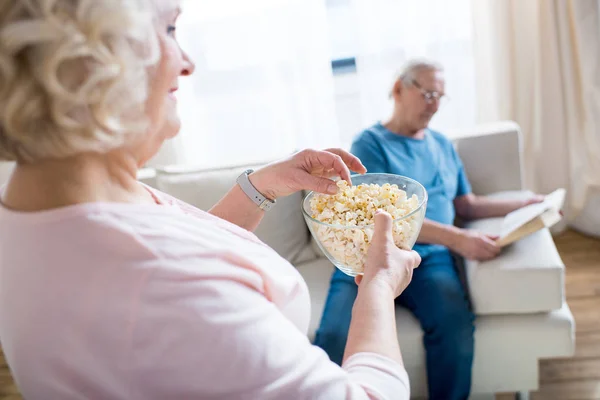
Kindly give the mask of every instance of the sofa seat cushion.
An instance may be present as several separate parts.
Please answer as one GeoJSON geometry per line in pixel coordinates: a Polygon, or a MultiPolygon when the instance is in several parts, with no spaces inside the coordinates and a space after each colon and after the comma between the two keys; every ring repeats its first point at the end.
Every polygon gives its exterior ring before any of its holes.
{"type": "MultiPolygon", "coordinates": [[[[565,268],[548,229],[544,229],[505,247],[497,258],[486,262],[465,261],[466,274],[474,310],[477,315],[535,313],[560,309],[564,300],[564,274],[565,268]]],[[[467,229],[472,229],[494,235],[500,232],[503,218],[492,218],[474,221],[466,225],[467,229]]],[[[494,195],[494,197],[513,198],[519,196],[519,193],[509,192],[494,195]]]]}
{"type": "MultiPolygon", "coordinates": [[[[301,211],[302,192],[287,197],[278,199],[276,204],[270,211],[266,213],[255,233],[260,239],[274,249],[283,257],[292,263],[301,262],[317,258],[310,244],[310,235],[301,211]]],[[[216,204],[235,184],[237,177],[249,167],[236,167],[232,168],[202,171],[191,173],[168,173],[159,171],[155,179],[156,188],[196,207],[206,211],[216,204]]]]}
{"type": "Polygon", "coordinates": [[[319,325],[325,304],[330,284],[330,280],[335,268],[331,262],[326,257],[320,257],[315,260],[299,264],[296,267],[306,282],[309,288],[311,304],[311,317],[309,327],[309,337],[312,342],[314,335],[319,325]]]}

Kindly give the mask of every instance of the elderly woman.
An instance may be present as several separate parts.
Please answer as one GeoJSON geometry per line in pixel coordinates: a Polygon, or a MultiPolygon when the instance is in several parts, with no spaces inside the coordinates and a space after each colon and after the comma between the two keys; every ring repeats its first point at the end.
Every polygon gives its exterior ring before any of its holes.
{"type": "Polygon", "coordinates": [[[175,94],[179,77],[193,74],[194,64],[177,44],[175,33],[179,7],[178,0],[4,0],[0,2],[0,159],[17,161],[13,175],[0,194],[0,341],[18,385],[26,399],[319,399],[408,398],[409,387],[396,337],[393,300],[407,285],[420,258],[414,253],[400,250],[392,244],[390,216],[383,213],[376,216],[376,230],[355,304],[344,363],[339,368],[318,348],[311,345],[306,336],[310,310],[307,287],[296,270],[251,233],[266,212],[249,197],[256,193],[270,200],[304,189],[333,192],[331,177],[337,175],[349,180],[349,170],[365,173],[360,161],[342,150],[317,151],[307,150],[243,177],[208,214],[136,182],[136,170],[156,153],[163,142],[179,131],[175,94]]]}

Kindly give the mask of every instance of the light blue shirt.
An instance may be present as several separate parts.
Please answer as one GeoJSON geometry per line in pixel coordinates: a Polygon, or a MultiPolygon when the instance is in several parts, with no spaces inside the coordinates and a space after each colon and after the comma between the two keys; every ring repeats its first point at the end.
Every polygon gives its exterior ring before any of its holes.
{"type": "MultiPolygon", "coordinates": [[[[378,123],[358,134],[351,147],[351,152],[359,158],[370,173],[388,173],[406,176],[419,182],[426,188],[428,195],[426,218],[444,224],[454,224],[455,210],[453,202],[455,198],[471,193],[471,187],[464,170],[463,165],[450,140],[438,132],[428,129],[423,139],[416,139],[395,134],[387,129],[382,124],[378,123]]],[[[417,243],[414,248],[422,257],[436,251],[445,251],[444,246],[417,243]]]]}

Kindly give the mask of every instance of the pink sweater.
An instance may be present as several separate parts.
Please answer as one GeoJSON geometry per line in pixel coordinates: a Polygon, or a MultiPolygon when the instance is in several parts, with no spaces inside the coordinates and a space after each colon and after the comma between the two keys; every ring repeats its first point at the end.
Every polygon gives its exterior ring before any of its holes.
{"type": "Polygon", "coordinates": [[[393,360],[372,353],[361,353],[349,358],[341,368],[330,361],[322,350],[310,344],[306,336],[310,313],[308,288],[295,268],[249,232],[161,193],[154,192],[164,205],[146,205],[93,203],[34,213],[16,213],[0,207],[0,341],[19,388],[27,400],[114,399],[142,400],[168,399],[408,399],[409,385],[405,370],[393,360]]]}

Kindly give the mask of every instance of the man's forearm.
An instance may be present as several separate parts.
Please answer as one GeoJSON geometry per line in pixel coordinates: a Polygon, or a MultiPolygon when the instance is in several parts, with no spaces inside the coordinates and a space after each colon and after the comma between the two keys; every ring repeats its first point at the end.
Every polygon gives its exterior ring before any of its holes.
{"type": "Polygon", "coordinates": [[[462,229],[455,227],[456,226],[442,224],[425,218],[418,239],[419,243],[439,244],[452,249],[462,234],[462,229]]]}
{"type": "Polygon", "coordinates": [[[522,207],[526,204],[524,200],[507,200],[491,199],[484,196],[477,196],[473,204],[471,205],[471,209],[467,218],[470,219],[491,218],[496,217],[503,217],[509,213],[522,207]]]}

